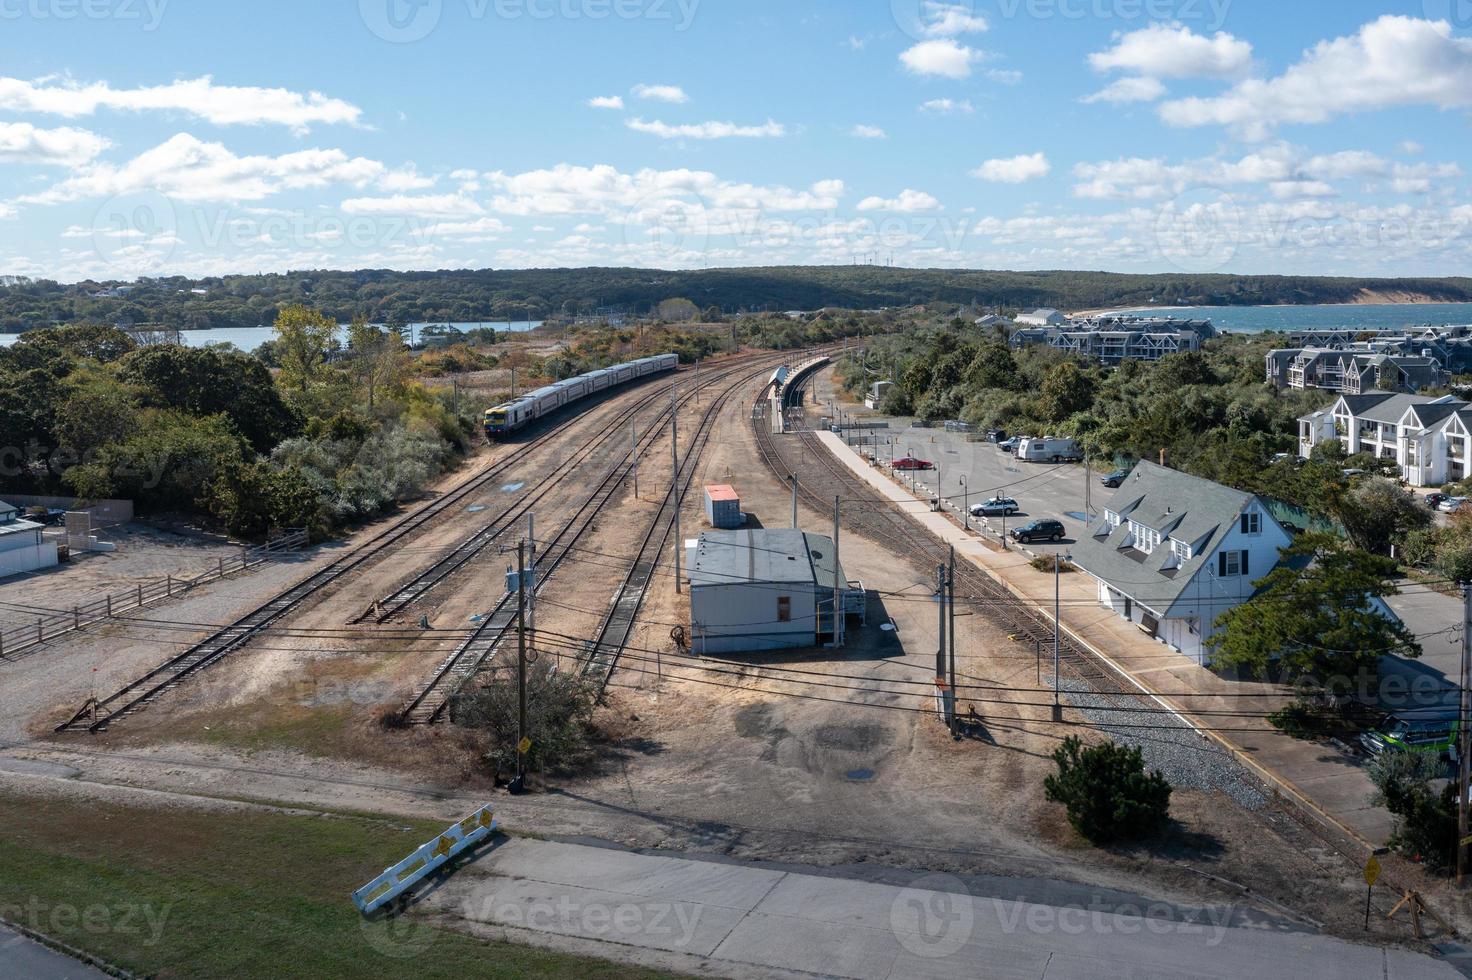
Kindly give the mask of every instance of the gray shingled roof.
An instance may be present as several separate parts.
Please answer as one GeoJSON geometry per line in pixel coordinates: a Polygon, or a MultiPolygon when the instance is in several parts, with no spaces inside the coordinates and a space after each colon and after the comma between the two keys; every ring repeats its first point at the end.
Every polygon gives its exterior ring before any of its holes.
{"type": "Polygon", "coordinates": [[[794,529],[750,529],[733,531],[707,531],[702,533],[690,566],[690,582],[692,586],[724,585],[746,583],[810,583],[820,588],[832,589],[834,585],[834,550],[831,538],[794,529]]]}
{"type": "Polygon", "coordinates": [[[1120,527],[1110,530],[1103,515],[1073,548],[1074,561],[1079,567],[1163,615],[1179,599],[1202,564],[1211,557],[1223,537],[1230,532],[1244,509],[1254,500],[1253,495],[1146,461],[1139,463],[1105,508],[1123,517],[1120,527]],[[1131,536],[1129,524],[1131,520],[1161,532],[1163,542],[1150,556],[1124,544],[1131,536]],[[1192,558],[1175,569],[1162,568],[1174,559],[1166,537],[1191,543],[1192,558]]]}

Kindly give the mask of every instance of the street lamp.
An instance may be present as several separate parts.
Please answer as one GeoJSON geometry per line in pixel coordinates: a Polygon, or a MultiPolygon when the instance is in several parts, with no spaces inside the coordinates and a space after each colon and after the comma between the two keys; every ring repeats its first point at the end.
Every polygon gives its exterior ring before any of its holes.
{"type": "Polygon", "coordinates": [[[1060,577],[1061,563],[1065,560],[1071,561],[1071,554],[1064,556],[1054,552],[1055,583],[1054,636],[1054,701],[1052,709],[1052,720],[1059,723],[1062,719],[1059,673],[1061,638],[1061,624],[1060,577]]]}
{"type": "Polygon", "coordinates": [[[965,477],[962,476],[958,478],[963,491],[963,513],[964,527],[965,531],[969,533],[969,489],[965,477]]]}

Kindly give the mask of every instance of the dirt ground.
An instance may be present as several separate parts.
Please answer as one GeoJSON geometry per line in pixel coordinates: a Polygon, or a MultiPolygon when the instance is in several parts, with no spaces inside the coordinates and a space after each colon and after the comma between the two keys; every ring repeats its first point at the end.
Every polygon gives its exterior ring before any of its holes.
{"type": "MultiPolygon", "coordinates": [[[[1221,792],[1177,789],[1170,835],[1148,846],[1103,850],[1083,846],[1040,790],[1053,750],[1068,730],[1016,689],[1035,687],[1035,662],[981,615],[960,618],[960,675],[998,690],[973,736],[956,743],[929,710],[937,629],[931,582],[901,556],[853,534],[842,539],[843,567],[872,593],[867,624],[842,652],[814,651],[697,664],[677,652],[669,630],[688,621],[688,602],[674,591],[672,554],[664,557],[601,719],[609,739],[596,770],[576,779],[538,780],[538,793],[514,799],[498,793],[477,760],[477,736],[450,726],[391,731],[380,723],[500,593],[507,557],[489,549],[402,620],[381,626],[350,626],[348,621],[483,523],[508,490],[489,487],[485,498],[433,523],[411,544],[315,597],[290,623],[103,737],[38,739],[57,708],[37,691],[75,691],[105,636],[57,644],[45,657],[3,667],[6,690],[22,677],[30,737],[0,760],[5,778],[151,786],[185,793],[299,802],[339,809],[455,817],[493,794],[504,822],[530,832],[637,847],[713,851],[740,858],[851,868],[923,869],[1007,877],[1026,895],[1028,880],[1065,880],[1108,894],[1233,905],[1246,920],[1318,928],[1360,940],[1363,890],[1357,871],[1270,804],[1250,810],[1221,792]],[[57,768],[17,777],[15,760],[57,768]]],[[[667,440],[641,464],[641,500],[623,487],[619,505],[578,543],[537,612],[543,658],[555,656],[565,637],[585,637],[596,627],[654,510],[654,489],[670,479],[667,440]]],[[[757,381],[721,415],[682,515],[685,538],[703,526],[699,486],[729,481],[761,525],[787,526],[791,498],[760,462],[748,419],[757,381]]],[[[612,463],[627,441],[616,440],[538,511],[538,540],[550,539],[568,521],[587,480],[612,463]]],[[[132,672],[161,641],[140,628],[116,639],[126,653],[116,674],[132,672]]],[[[621,402],[617,397],[591,409],[563,435],[569,447],[606,424],[621,402]]],[[[556,466],[554,448],[507,479],[532,486],[556,466]]],[[[827,535],[832,517],[803,507],[799,523],[827,535]]],[[[682,432],[689,432],[708,402],[681,413],[682,432]]],[[[1377,925],[1379,938],[1399,940],[1405,929],[1377,925]]],[[[480,468],[508,450],[500,447],[474,462],[480,468]]],[[[183,645],[194,635],[181,626],[171,641],[183,645]]]]}

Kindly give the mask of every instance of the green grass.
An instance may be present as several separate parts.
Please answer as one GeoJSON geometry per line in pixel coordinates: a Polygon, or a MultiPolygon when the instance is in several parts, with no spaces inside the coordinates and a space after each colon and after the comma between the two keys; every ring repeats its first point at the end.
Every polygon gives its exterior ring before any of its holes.
{"type": "Polygon", "coordinates": [[[670,976],[641,968],[505,943],[483,941],[412,918],[365,924],[350,899],[350,892],[444,827],[440,823],[281,814],[255,811],[221,813],[66,801],[0,794],[0,913],[133,972],[164,977],[480,977],[569,977],[617,980],[670,976]]]}

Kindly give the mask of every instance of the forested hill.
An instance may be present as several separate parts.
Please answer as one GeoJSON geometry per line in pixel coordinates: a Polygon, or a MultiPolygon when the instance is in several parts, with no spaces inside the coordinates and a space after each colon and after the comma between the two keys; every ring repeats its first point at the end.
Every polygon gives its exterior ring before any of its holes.
{"type": "Polygon", "coordinates": [[[622,268],[401,272],[386,270],[312,271],[199,279],[173,277],[141,280],[131,284],[92,282],[64,285],[43,280],[5,279],[0,289],[0,330],[12,332],[58,322],[159,323],[178,328],[245,327],[269,324],[282,303],[305,303],[345,322],[358,314],[386,323],[539,319],[610,307],[638,314],[666,299],[683,298],[730,313],[748,310],[893,307],[935,302],[1016,308],[1051,307],[1074,310],[1130,305],[1257,305],[1355,302],[1369,295],[1437,301],[1472,301],[1472,279],[1379,279],[1188,274],[1142,275],[1064,271],[1013,272],[845,266],[660,271],[622,268]]]}

